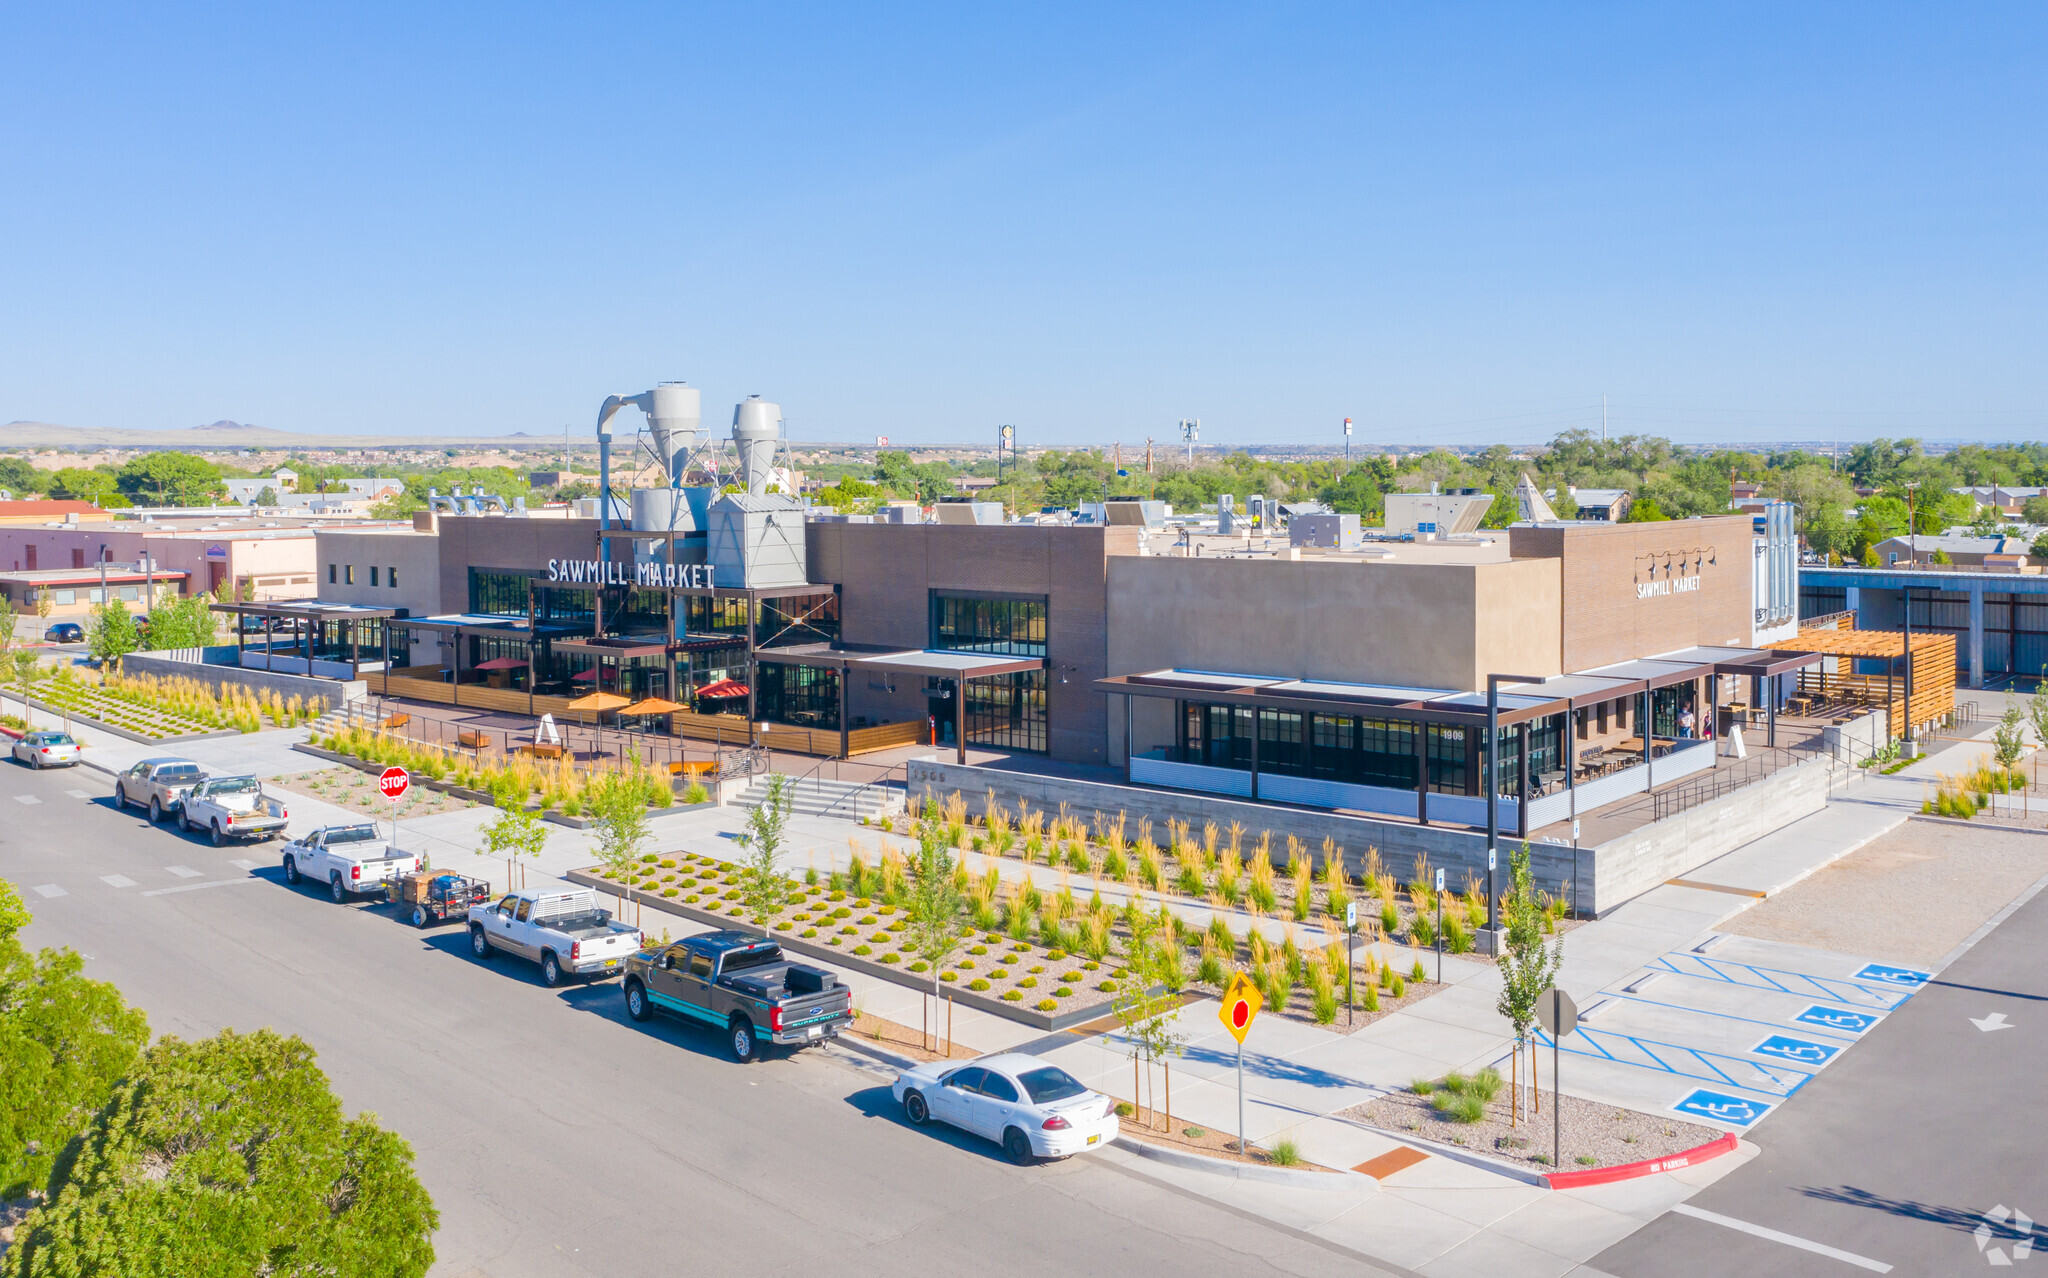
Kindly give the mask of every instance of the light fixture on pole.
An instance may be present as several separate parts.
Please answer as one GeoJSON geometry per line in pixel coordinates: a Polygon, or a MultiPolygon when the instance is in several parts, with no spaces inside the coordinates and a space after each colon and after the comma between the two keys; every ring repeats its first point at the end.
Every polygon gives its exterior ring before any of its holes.
{"type": "MultiPolygon", "coordinates": [[[[1485,786],[1488,908],[1487,939],[1489,953],[1499,953],[1500,932],[1496,883],[1498,828],[1498,789],[1499,688],[1503,683],[1516,684],[1543,683],[1544,676],[1528,676],[1489,674],[1487,678],[1487,733],[1484,745],[1484,763],[1483,782],[1485,786]]],[[[1518,802],[1526,802],[1526,795],[1518,795],[1518,802]]]]}
{"type": "Polygon", "coordinates": [[[1186,464],[1188,468],[1192,469],[1192,448],[1199,439],[1200,423],[1199,419],[1181,419],[1178,424],[1179,431],[1184,444],[1186,464]]]}

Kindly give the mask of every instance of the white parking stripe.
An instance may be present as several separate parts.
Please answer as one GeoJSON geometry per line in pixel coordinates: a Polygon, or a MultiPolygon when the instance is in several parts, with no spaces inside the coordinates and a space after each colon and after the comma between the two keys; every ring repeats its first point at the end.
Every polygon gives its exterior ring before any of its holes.
{"type": "Polygon", "coordinates": [[[101,876],[101,881],[116,889],[136,886],[135,881],[123,875],[117,874],[101,876]]]}
{"type": "Polygon", "coordinates": [[[178,886],[147,891],[140,895],[151,897],[213,887],[240,884],[266,882],[254,877],[183,884],[178,886]]]}
{"type": "Polygon", "coordinates": [[[1836,1259],[1877,1273],[1889,1273],[1892,1265],[1853,1253],[1748,1222],[1700,1209],[1685,1203],[1679,1203],[1670,1209],[1675,1212],[1755,1236],[1836,1259]]]}
{"type": "Polygon", "coordinates": [[[55,884],[47,884],[34,887],[33,890],[46,899],[52,899],[68,895],[65,889],[55,884]]]}
{"type": "Polygon", "coordinates": [[[181,865],[165,866],[167,872],[181,878],[196,878],[201,876],[201,872],[195,869],[181,865]]]}
{"type": "Polygon", "coordinates": [[[66,790],[67,796],[77,799],[88,800],[94,797],[88,792],[77,789],[66,790]]]}
{"type": "Polygon", "coordinates": [[[17,802],[27,805],[36,805],[41,803],[42,801],[39,797],[27,794],[13,796],[17,802]]]}

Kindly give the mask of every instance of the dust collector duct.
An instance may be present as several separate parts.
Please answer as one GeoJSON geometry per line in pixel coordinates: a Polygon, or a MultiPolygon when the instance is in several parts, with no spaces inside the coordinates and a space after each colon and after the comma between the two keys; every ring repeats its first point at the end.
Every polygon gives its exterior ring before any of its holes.
{"type": "Polygon", "coordinates": [[[733,419],[732,434],[739,461],[742,481],[749,495],[758,497],[766,495],[782,430],[783,420],[779,405],[764,401],[757,394],[736,405],[733,419]]]}

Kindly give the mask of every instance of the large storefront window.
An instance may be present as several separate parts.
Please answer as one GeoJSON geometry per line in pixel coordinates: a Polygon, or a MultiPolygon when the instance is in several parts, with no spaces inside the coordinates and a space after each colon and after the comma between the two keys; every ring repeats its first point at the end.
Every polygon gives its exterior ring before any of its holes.
{"type": "Polygon", "coordinates": [[[1043,597],[1017,598],[934,592],[931,597],[931,648],[970,651],[1013,656],[1045,657],[1047,600],[1043,597]]]}
{"type": "Polygon", "coordinates": [[[1046,672],[1040,669],[966,680],[965,718],[969,742],[995,748],[1042,753],[1048,750],[1046,672]]]}
{"type": "Polygon", "coordinates": [[[1253,712],[1250,708],[1192,703],[1185,703],[1180,757],[1182,761],[1210,766],[1246,770],[1250,768],[1253,712]]]}
{"type": "Polygon", "coordinates": [[[770,721],[807,727],[838,729],[839,674],[838,670],[763,661],[757,667],[756,711],[759,717],[770,721]]]}
{"type": "Polygon", "coordinates": [[[1417,725],[1403,721],[1317,715],[1313,716],[1311,776],[1348,783],[1413,790],[1416,778],[1415,733],[1417,725]]]}
{"type": "Polygon", "coordinates": [[[839,634],[839,600],[836,593],[765,598],[760,601],[760,618],[757,634],[757,647],[766,648],[836,642],[839,634]]]}
{"type": "Polygon", "coordinates": [[[729,634],[744,639],[750,624],[748,601],[742,597],[728,597],[692,595],[683,597],[687,632],[694,635],[729,634]]]}
{"type": "Polygon", "coordinates": [[[1427,730],[1426,748],[1429,771],[1429,789],[1434,792],[1454,794],[1468,794],[1468,729],[1461,726],[1430,724],[1427,730]]]}
{"type": "Polygon", "coordinates": [[[469,571],[469,613],[481,615],[526,617],[528,610],[528,577],[520,574],[497,572],[471,567],[469,571]]]}

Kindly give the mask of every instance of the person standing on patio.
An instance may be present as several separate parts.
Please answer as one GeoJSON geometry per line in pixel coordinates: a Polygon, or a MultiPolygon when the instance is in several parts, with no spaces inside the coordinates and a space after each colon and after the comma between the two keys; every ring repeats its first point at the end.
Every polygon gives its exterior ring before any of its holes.
{"type": "Polygon", "coordinates": [[[1681,709],[1678,719],[1678,735],[1680,739],[1691,739],[1694,735],[1696,721],[1694,711],[1690,703],[1686,703],[1681,709]]]}

